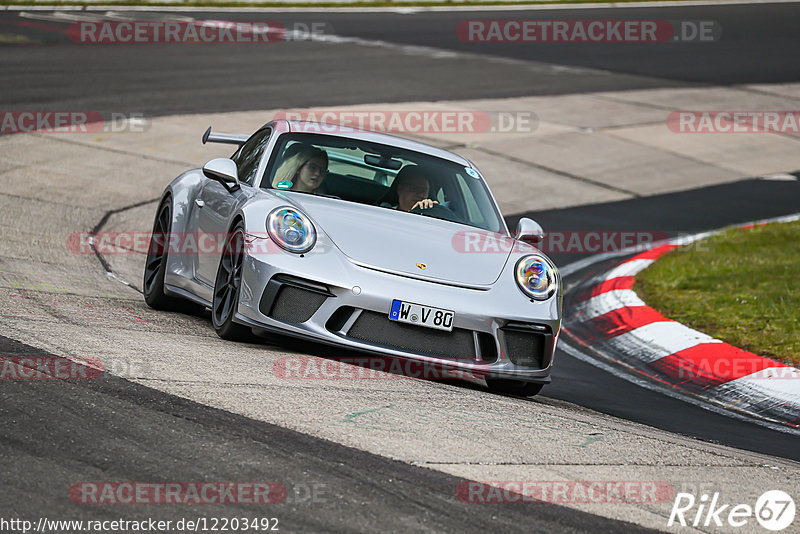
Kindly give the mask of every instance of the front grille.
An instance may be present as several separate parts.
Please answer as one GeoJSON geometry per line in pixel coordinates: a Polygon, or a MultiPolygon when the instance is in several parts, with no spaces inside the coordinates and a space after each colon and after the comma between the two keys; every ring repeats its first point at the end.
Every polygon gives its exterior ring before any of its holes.
{"type": "Polygon", "coordinates": [[[474,340],[472,331],[456,328],[450,332],[411,325],[389,320],[387,316],[380,313],[364,310],[359,316],[348,331],[347,336],[377,345],[425,355],[440,358],[464,360],[473,360],[476,354],[474,340]]]}
{"type": "Polygon", "coordinates": [[[507,327],[502,329],[507,354],[511,361],[516,365],[540,369],[544,368],[545,351],[547,338],[547,334],[532,331],[524,328],[507,327]]]}

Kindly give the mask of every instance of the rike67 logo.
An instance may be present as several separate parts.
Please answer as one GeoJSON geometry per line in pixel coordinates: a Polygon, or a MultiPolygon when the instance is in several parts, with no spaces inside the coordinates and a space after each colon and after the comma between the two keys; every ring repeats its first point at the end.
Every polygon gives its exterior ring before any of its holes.
{"type": "Polygon", "coordinates": [[[717,491],[710,496],[704,492],[698,499],[691,493],[677,492],[667,524],[668,527],[682,526],[687,527],[731,527],[736,528],[751,525],[754,518],[761,527],[771,531],[781,531],[792,525],[796,512],[796,506],[791,496],[780,490],[769,490],[760,495],[754,505],[724,503],[717,491]]]}

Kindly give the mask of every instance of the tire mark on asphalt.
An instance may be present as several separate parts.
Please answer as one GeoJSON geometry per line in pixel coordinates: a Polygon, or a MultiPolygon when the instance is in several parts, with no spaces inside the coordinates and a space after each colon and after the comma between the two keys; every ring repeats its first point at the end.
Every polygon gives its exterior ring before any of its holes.
{"type": "Polygon", "coordinates": [[[95,246],[95,237],[102,229],[108,221],[111,216],[128,210],[133,209],[149,204],[158,202],[161,198],[159,197],[134,203],[117,209],[106,211],[100,220],[89,233],[90,239],[90,246],[96,257],[106,272],[107,276],[133,289],[142,295],[144,292],[132,283],[127,281],[119,275],[115,273],[103,255],[99,252],[95,246]]]}

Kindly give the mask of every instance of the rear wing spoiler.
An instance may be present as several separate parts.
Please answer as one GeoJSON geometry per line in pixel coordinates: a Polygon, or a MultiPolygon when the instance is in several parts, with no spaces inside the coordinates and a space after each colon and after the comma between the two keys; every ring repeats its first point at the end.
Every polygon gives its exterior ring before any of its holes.
{"type": "Polygon", "coordinates": [[[212,133],[210,126],[202,136],[202,143],[212,142],[238,145],[240,146],[246,142],[250,135],[238,134],[229,134],[216,132],[212,133]]]}

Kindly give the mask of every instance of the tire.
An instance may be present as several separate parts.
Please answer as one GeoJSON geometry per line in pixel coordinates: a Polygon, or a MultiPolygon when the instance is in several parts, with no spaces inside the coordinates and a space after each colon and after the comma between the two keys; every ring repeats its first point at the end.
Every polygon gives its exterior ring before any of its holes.
{"type": "Polygon", "coordinates": [[[532,397],[538,394],[544,386],[542,383],[528,382],[506,379],[486,378],[487,385],[491,391],[498,393],[528,397],[532,397]]]}
{"type": "Polygon", "coordinates": [[[249,327],[233,322],[238,303],[239,293],[241,286],[242,267],[244,256],[244,228],[240,221],[228,234],[221,257],[215,281],[211,313],[214,329],[220,338],[235,341],[248,341],[252,339],[253,335],[249,327]]]}
{"type": "Polygon", "coordinates": [[[198,304],[167,295],[164,291],[164,279],[166,270],[168,254],[168,239],[171,231],[172,221],[172,210],[171,201],[169,197],[162,202],[157,212],[149,244],[143,276],[142,290],[146,304],[154,309],[187,313],[195,315],[203,312],[204,308],[198,304]]]}

